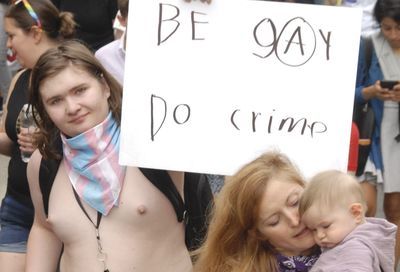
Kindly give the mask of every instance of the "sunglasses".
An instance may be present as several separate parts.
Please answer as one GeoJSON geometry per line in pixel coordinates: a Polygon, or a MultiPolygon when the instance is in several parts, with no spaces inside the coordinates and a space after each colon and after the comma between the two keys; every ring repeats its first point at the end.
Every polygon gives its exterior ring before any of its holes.
{"type": "Polygon", "coordinates": [[[36,23],[37,26],[40,30],[42,27],[42,25],[40,20],[37,14],[33,9],[30,3],[26,0],[19,0],[14,3],[14,5],[15,5],[19,4],[21,1],[28,12],[29,14],[36,23]]]}

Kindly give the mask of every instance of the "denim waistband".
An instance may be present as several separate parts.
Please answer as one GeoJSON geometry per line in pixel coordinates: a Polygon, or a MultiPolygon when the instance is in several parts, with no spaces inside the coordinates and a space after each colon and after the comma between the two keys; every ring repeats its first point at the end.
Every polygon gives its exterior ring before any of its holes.
{"type": "Polygon", "coordinates": [[[30,229],[33,223],[34,211],[33,206],[24,204],[18,201],[14,198],[10,196],[6,196],[2,201],[0,209],[0,223],[5,224],[10,223],[22,226],[30,229]]]}

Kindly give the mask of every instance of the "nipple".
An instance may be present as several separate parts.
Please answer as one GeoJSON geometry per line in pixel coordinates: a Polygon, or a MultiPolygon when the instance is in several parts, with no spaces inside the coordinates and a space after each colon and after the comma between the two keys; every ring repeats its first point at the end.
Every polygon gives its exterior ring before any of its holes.
{"type": "Polygon", "coordinates": [[[138,205],[137,212],[141,215],[146,213],[146,207],[144,205],[140,205],[139,207],[138,205]]]}

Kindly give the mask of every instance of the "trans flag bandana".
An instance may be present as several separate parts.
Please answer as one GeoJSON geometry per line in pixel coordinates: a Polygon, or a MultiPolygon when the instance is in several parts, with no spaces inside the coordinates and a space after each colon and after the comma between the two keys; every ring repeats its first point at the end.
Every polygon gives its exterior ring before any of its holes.
{"type": "Polygon", "coordinates": [[[107,117],[103,122],[83,133],[72,138],[66,138],[65,135],[61,134],[63,145],[64,163],[70,180],[75,190],[81,199],[82,199],[92,207],[104,215],[108,214],[112,207],[118,205],[118,200],[125,176],[126,167],[118,164],[118,155],[120,139],[120,128],[110,112],[107,117]]]}

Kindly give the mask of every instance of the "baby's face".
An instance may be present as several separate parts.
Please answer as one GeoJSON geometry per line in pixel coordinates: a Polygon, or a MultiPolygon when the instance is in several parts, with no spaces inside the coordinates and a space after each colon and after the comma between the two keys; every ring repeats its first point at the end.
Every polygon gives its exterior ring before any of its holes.
{"type": "Polygon", "coordinates": [[[331,248],[335,246],[341,242],[357,225],[357,221],[355,217],[351,212],[350,207],[346,209],[346,208],[335,207],[330,209],[324,209],[317,205],[313,205],[305,212],[301,220],[313,233],[314,239],[317,244],[322,248],[331,248]]]}

